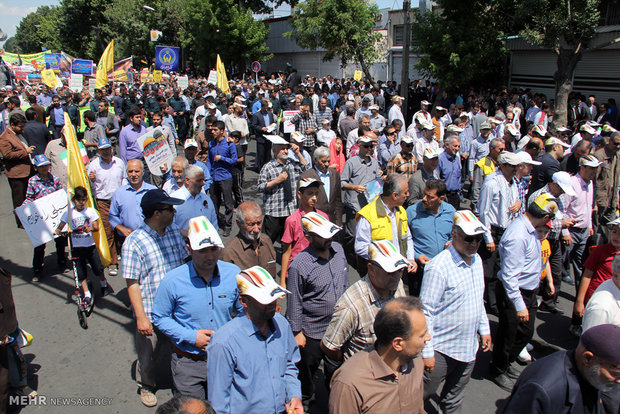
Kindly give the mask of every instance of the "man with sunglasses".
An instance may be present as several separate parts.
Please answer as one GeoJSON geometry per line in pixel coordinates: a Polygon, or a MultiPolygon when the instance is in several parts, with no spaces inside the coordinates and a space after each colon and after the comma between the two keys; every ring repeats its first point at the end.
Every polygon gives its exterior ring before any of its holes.
{"type": "Polygon", "coordinates": [[[480,246],[479,252],[483,262],[486,285],[485,298],[488,312],[497,313],[497,306],[495,296],[496,274],[499,267],[498,259],[497,246],[505,230],[513,220],[522,205],[518,200],[518,188],[514,180],[518,167],[523,162],[515,153],[503,152],[499,157],[500,170],[485,180],[480,193],[477,208],[480,220],[486,228],[484,238],[485,244],[480,246]]]}
{"type": "Polygon", "coordinates": [[[521,351],[533,337],[537,306],[537,293],[540,282],[541,265],[542,261],[541,244],[535,228],[551,221],[558,211],[558,205],[555,198],[550,193],[543,193],[530,203],[525,214],[518,216],[506,229],[499,244],[499,253],[501,261],[501,268],[497,276],[501,283],[496,284],[496,294],[499,313],[499,326],[495,336],[495,342],[490,369],[495,383],[501,388],[507,391],[511,390],[520,373],[513,364],[521,351]]]}
{"type": "Polygon", "coordinates": [[[483,302],[484,282],[484,274],[481,259],[477,252],[486,229],[470,210],[462,210],[454,213],[452,232],[452,244],[428,262],[425,271],[420,296],[423,302],[427,325],[431,340],[427,342],[422,354],[425,368],[424,381],[424,399],[426,400],[435,394],[440,384],[444,382],[439,403],[442,412],[457,412],[463,402],[465,388],[472,374],[479,345],[479,334],[482,350],[487,353],[491,348],[491,333],[483,302]]]}

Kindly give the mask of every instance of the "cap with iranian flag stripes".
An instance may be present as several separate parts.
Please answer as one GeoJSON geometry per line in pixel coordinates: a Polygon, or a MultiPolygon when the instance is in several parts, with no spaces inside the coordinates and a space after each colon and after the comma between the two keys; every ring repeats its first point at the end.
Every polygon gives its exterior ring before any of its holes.
{"type": "Polygon", "coordinates": [[[453,221],[454,225],[458,226],[465,234],[471,236],[485,233],[488,230],[470,210],[460,210],[454,213],[453,221]]]}
{"type": "Polygon", "coordinates": [[[240,295],[245,295],[250,296],[261,304],[266,305],[273,303],[277,299],[285,297],[286,294],[291,292],[279,286],[274,280],[267,270],[259,266],[254,266],[243,271],[236,276],[238,288],[240,295]]]}
{"type": "Polygon", "coordinates": [[[406,257],[405,257],[399,252],[391,241],[387,240],[378,240],[370,243],[368,250],[368,256],[370,261],[375,263],[388,273],[391,273],[409,266],[411,264],[406,257]]]}
{"type": "Polygon", "coordinates": [[[309,212],[302,217],[301,221],[303,229],[305,233],[313,233],[325,239],[330,239],[339,232],[342,228],[336,225],[322,216],[316,212],[309,212]]]}
{"type": "Polygon", "coordinates": [[[195,251],[210,247],[218,247],[223,248],[224,246],[218,232],[205,216],[201,216],[190,219],[188,229],[188,237],[191,249],[195,251]]]}

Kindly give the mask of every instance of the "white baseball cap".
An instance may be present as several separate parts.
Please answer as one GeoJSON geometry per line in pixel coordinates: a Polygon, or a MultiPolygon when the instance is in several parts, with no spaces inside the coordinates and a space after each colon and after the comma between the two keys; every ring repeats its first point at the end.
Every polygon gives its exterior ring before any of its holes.
{"type": "Polygon", "coordinates": [[[187,140],[186,140],[184,145],[184,149],[186,149],[190,147],[198,147],[197,141],[193,139],[189,139],[187,140]]]}
{"type": "Polygon", "coordinates": [[[427,130],[431,130],[435,129],[435,125],[431,122],[423,122],[422,124],[422,128],[427,130]]]}
{"type": "Polygon", "coordinates": [[[580,166],[582,166],[597,167],[604,163],[600,162],[597,158],[592,155],[584,155],[584,156],[580,158],[579,163],[580,166]]]}
{"type": "Polygon", "coordinates": [[[513,124],[506,124],[506,129],[511,135],[516,136],[519,132],[518,128],[513,124]]]}
{"type": "Polygon", "coordinates": [[[420,103],[420,105],[431,105],[431,103],[430,102],[426,100],[422,100],[420,103]]]}
{"type": "Polygon", "coordinates": [[[516,155],[520,158],[522,163],[526,164],[535,165],[541,165],[542,163],[538,161],[532,159],[531,155],[525,151],[521,151],[516,153],[516,155]]]}
{"type": "Polygon", "coordinates": [[[607,223],[608,226],[620,226],[620,217],[615,219],[614,220],[607,223]]]}
{"type": "Polygon", "coordinates": [[[503,151],[499,156],[498,159],[498,163],[501,165],[506,164],[514,166],[520,165],[523,162],[520,157],[516,154],[512,152],[507,151],[503,151]]]}
{"type": "Polygon", "coordinates": [[[464,128],[458,127],[457,125],[451,124],[446,127],[446,131],[449,132],[455,132],[460,134],[460,133],[464,131],[464,128]]]}
{"type": "Polygon", "coordinates": [[[406,143],[411,144],[409,143],[414,143],[414,141],[413,137],[406,135],[401,138],[401,143],[406,143]]]}
{"type": "Polygon", "coordinates": [[[368,254],[369,260],[376,263],[384,270],[389,273],[391,273],[409,266],[410,262],[399,252],[391,241],[387,240],[378,240],[370,243],[368,250],[368,254]]]}
{"type": "Polygon", "coordinates": [[[560,186],[564,193],[570,196],[575,196],[576,194],[571,184],[570,173],[563,171],[558,171],[552,175],[552,180],[560,186]]]}
{"type": "Polygon", "coordinates": [[[293,140],[298,143],[302,143],[305,141],[305,137],[299,132],[297,131],[293,131],[290,136],[292,140],[293,140]]]}
{"type": "Polygon", "coordinates": [[[453,224],[457,226],[467,235],[471,236],[485,233],[488,230],[470,210],[459,210],[454,213],[453,220],[453,224]]]}
{"type": "Polygon", "coordinates": [[[426,148],[423,154],[423,157],[425,157],[429,159],[431,159],[439,157],[440,153],[437,149],[429,147],[427,148],[426,148]]]}
{"type": "Polygon", "coordinates": [[[537,125],[533,128],[533,132],[535,132],[542,137],[543,137],[547,134],[547,130],[542,126],[541,125],[537,125]]]}
{"type": "Polygon", "coordinates": [[[260,266],[254,266],[245,270],[236,276],[238,288],[240,295],[246,295],[250,296],[261,304],[266,305],[270,304],[280,298],[284,298],[289,291],[283,288],[277,284],[269,272],[260,266]]]}
{"type": "Polygon", "coordinates": [[[585,124],[580,127],[580,131],[582,131],[588,133],[592,135],[596,135],[597,131],[591,126],[587,124],[585,124]]]}
{"type": "Polygon", "coordinates": [[[556,145],[556,144],[559,145],[563,146],[565,148],[570,148],[570,145],[559,139],[555,137],[551,137],[545,141],[545,146],[556,145]]]}
{"type": "Polygon", "coordinates": [[[218,232],[205,216],[201,216],[190,219],[188,229],[188,237],[191,249],[194,250],[200,250],[209,247],[219,247],[223,248],[224,246],[218,232]]]}
{"type": "Polygon", "coordinates": [[[330,239],[334,237],[342,228],[336,225],[318,213],[316,212],[310,212],[306,214],[301,218],[302,226],[305,233],[313,233],[325,239],[330,239]]]}
{"type": "Polygon", "coordinates": [[[272,144],[277,145],[289,145],[289,141],[288,143],[285,139],[278,135],[264,135],[264,138],[268,139],[272,144]]]}
{"type": "Polygon", "coordinates": [[[313,178],[301,178],[299,184],[299,188],[305,188],[314,185],[320,186],[325,184],[320,180],[313,178]]]}
{"type": "Polygon", "coordinates": [[[376,142],[376,140],[371,137],[366,135],[362,135],[357,138],[357,142],[361,142],[365,143],[376,142]]]}

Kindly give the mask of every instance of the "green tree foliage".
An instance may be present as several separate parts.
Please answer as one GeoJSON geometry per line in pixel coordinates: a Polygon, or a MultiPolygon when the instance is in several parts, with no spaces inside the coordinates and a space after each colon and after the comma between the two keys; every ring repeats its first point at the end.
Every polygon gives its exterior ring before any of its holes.
{"type": "Polygon", "coordinates": [[[327,61],[337,56],[341,59],[343,67],[350,62],[354,62],[360,65],[366,77],[372,81],[372,77],[369,70],[369,64],[377,60],[380,54],[375,46],[381,36],[373,31],[376,17],[378,13],[378,7],[367,0],[309,0],[300,4],[292,16],[291,23],[293,30],[284,35],[295,40],[300,47],[315,50],[323,47],[327,52],[323,59],[327,61]]]}
{"type": "Polygon", "coordinates": [[[553,49],[557,57],[556,71],[554,77],[556,88],[555,103],[553,122],[554,127],[566,125],[568,95],[572,89],[572,82],[574,71],[584,52],[604,45],[591,45],[596,32],[600,15],[599,10],[601,0],[525,0],[519,3],[518,16],[524,25],[521,35],[531,44],[553,49]]]}
{"type": "Polygon", "coordinates": [[[6,40],[3,47],[6,51],[12,53],[16,53],[18,50],[17,39],[14,35],[6,40]]]}
{"type": "Polygon", "coordinates": [[[34,53],[41,52],[43,46],[49,49],[53,49],[60,46],[58,35],[58,27],[55,23],[58,18],[58,7],[41,6],[36,11],[29,14],[23,18],[16,30],[15,40],[16,46],[20,53],[34,53]]]}
{"type": "Polygon", "coordinates": [[[501,0],[492,2],[473,0],[437,0],[439,12],[416,13],[415,21],[412,25],[412,30],[415,41],[412,48],[422,56],[416,67],[426,76],[439,80],[443,87],[489,86],[501,83],[503,78],[506,55],[503,39],[513,26],[511,17],[514,9],[511,2],[501,0]]]}

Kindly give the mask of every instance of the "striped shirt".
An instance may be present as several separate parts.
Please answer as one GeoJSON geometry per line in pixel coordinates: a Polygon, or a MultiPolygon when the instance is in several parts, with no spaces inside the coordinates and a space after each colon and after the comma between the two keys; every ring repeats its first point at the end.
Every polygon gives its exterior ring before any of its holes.
{"type": "Polygon", "coordinates": [[[143,222],[140,226],[127,237],[122,248],[122,272],[125,279],[137,280],[140,288],[145,314],[152,321],[151,312],[156,292],[165,274],[183,264],[183,260],[188,256],[184,240],[177,225],[172,224],[167,227],[162,237],[147,224],[143,222]]]}
{"type": "Polygon", "coordinates": [[[330,350],[343,351],[345,359],[375,343],[376,337],[373,326],[376,315],[383,306],[393,298],[406,296],[402,279],[399,283],[395,292],[387,298],[381,299],[371,283],[368,274],[346,290],[336,304],[333,316],[322,340],[323,345],[330,350]]]}
{"type": "Polygon", "coordinates": [[[61,183],[57,177],[50,172],[47,180],[42,180],[39,174],[32,176],[28,181],[24,204],[29,203],[35,200],[43,197],[63,188],[61,183]]]}
{"type": "Polygon", "coordinates": [[[440,253],[427,264],[425,268],[420,295],[425,307],[424,311],[426,318],[428,332],[431,336],[431,340],[427,342],[422,354],[424,358],[434,357],[434,350],[462,362],[470,362],[475,360],[478,344],[477,334],[484,335],[490,335],[490,328],[483,301],[484,287],[484,274],[481,257],[477,253],[471,260],[471,265],[467,264],[452,245],[440,253]]]}

